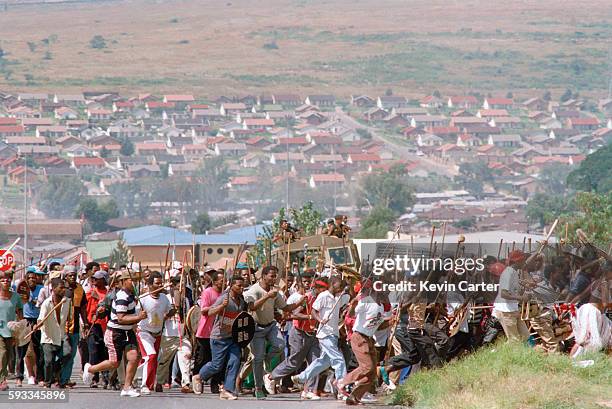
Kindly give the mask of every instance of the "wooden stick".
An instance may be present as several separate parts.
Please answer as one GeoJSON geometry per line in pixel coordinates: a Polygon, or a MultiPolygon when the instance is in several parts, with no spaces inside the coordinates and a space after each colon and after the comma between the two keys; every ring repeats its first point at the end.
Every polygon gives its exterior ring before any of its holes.
{"type": "Polygon", "coordinates": [[[446,222],[443,222],[443,229],[442,240],[440,249],[440,253],[441,257],[444,257],[444,249],[446,230],[446,222]]]}
{"type": "Polygon", "coordinates": [[[152,295],[158,293],[167,288],[171,286],[171,284],[170,283],[166,283],[161,287],[155,290],[146,292],[142,294],[137,298],[140,299],[141,299],[149,295],[152,295]]]}
{"type": "Polygon", "coordinates": [[[435,232],[435,225],[433,225],[432,228],[431,238],[430,240],[429,253],[430,257],[432,257],[433,259],[432,253],[433,249],[433,245],[435,232]]]}
{"type": "Polygon", "coordinates": [[[32,331],[25,336],[24,339],[29,337],[35,332],[42,327],[44,323],[58,308],[64,304],[67,299],[68,298],[62,298],[62,300],[52,308],[52,310],[47,313],[43,319],[38,321],[33,328],[32,331]]]}
{"type": "Polygon", "coordinates": [[[497,258],[499,261],[501,254],[503,242],[503,239],[504,238],[500,239],[500,242],[498,252],[497,258]]]}

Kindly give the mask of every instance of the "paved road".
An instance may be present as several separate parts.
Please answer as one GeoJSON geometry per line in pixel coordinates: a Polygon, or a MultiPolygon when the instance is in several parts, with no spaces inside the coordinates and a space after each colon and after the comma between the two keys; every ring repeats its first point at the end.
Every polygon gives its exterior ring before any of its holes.
{"type": "MultiPolygon", "coordinates": [[[[250,395],[241,395],[237,401],[221,401],[218,396],[208,392],[208,386],[204,387],[205,393],[201,395],[181,393],[179,389],[173,389],[167,390],[163,393],[152,393],[151,395],[134,398],[120,397],[120,391],[97,389],[91,389],[82,384],[79,357],[78,353],[73,371],[72,380],[78,384],[74,389],[68,390],[69,402],[48,403],[22,402],[18,404],[6,404],[8,392],[0,392],[0,409],[6,408],[83,409],[183,409],[283,409],[287,408],[294,409],[340,409],[348,407],[343,403],[331,398],[325,398],[319,401],[301,401],[298,393],[288,394],[279,394],[270,396],[265,400],[259,401],[250,395]]],[[[27,390],[50,391],[58,391],[58,389],[45,389],[26,385],[22,388],[14,387],[14,381],[9,381],[10,390],[19,391],[27,390]]],[[[382,404],[384,397],[380,397],[381,403],[370,406],[380,409],[389,407],[382,404]]]]}
{"type": "Polygon", "coordinates": [[[353,128],[354,129],[362,128],[368,130],[372,135],[374,140],[378,140],[392,147],[395,152],[403,159],[415,162],[419,162],[427,166],[427,170],[451,178],[458,173],[456,168],[447,166],[422,156],[418,156],[407,147],[396,143],[381,136],[378,132],[377,128],[364,125],[355,120],[354,118],[344,112],[341,107],[336,107],[335,117],[340,119],[345,125],[353,128]]]}

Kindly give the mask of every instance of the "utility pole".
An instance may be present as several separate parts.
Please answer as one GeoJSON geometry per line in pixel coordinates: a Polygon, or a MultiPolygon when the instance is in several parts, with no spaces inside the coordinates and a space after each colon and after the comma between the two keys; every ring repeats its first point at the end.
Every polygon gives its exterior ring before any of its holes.
{"type": "Polygon", "coordinates": [[[290,156],[289,147],[289,139],[291,136],[291,132],[289,129],[289,125],[287,122],[287,129],[286,148],[287,156],[286,161],[287,165],[286,174],[286,206],[285,217],[288,221],[289,215],[289,175],[290,169],[289,154],[290,156]]]}
{"type": "Polygon", "coordinates": [[[25,153],[23,154],[24,164],[24,170],[25,168],[24,175],[24,243],[23,247],[24,267],[28,266],[27,265],[27,260],[28,238],[28,230],[27,226],[28,220],[28,191],[27,178],[28,170],[27,157],[25,153]]]}

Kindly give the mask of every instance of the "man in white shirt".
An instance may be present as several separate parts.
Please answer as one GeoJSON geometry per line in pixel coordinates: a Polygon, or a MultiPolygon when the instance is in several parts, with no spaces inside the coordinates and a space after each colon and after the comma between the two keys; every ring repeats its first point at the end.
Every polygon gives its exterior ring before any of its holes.
{"type": "MultiPolygon", "coordinates": [[[[188,336],[185,336],[185,321],[181,318],[180,313],[177,313],[167,319],[163,329],[160,347],[159,362],[157,372],[157,379],[156,392],[163,392],[162,385],[167,382],[170,367],[176,355],[182,376],[181,375],[182,392],[187,393],[191,390],[189,387],[192,364],[191,357],[192,347],[188,336]]],[[[162,294],[162,296],[167,298],[171,305],[175,305],[180,302],[175,295],[175,290],[177,291],[180,280],[180,276],[171,277],[171,286],[167,294],[162,294]]],[[[185,299],[186,306],[183,311],[188,311],[191,306],[187,297],[185,299]]]]}
{"type": "Polygon", "coordinates": [[[520,317],[519,302],[524,302],[528,300],[527,294],[522,294],[519,283],[519,270],[522,268],[525,261],[525,255],[522,251],[516,250],[509,254],[509,265],[502,273],[499,282],[499,291],[494,303],[494,315],[498,318],[509,341],[525,341],[529,336],[529,332],[525,323],[520,317]]]}
{"type": "Polygon", "coordinates": [[[355,318],[352,335],[350,341],[352,350],[358,362],[358,367],[337,382],[338,391],[347,396],[347,405],[358,405],[363,396],[377,379],[376,366],[378,360],[374,337],[375,332],[384,320],[384,307],[380,300],[383,293],[374,293],[372,297],[371,281],[366,281],[363,286],[361,297],[356,297],[351,301],[349,314],[354,312],[355,318]],[[345,390],[345,386],[351,384],[357,385],[350,394],[345,390]]]}
{"type": "MultiPolygon", "coordinates": [[[[41,342],[44,358],[44,383],[46,388],[50,388],[54,382],[59,380],[63,356],[63,345],[65,334],[65,328],[70,306],[68,302],[63,302],[62,306],[55,309],[45,321],[42,321],[55,307],[63,301],[66,290],[64,281],[60,278],[53,278],[50,283],[51,289],[51,296],[44,301],[41,306],[38,324],[41,328],[41,342]]],[[[66,385],[60,385],[61,388],[66,385]]]]}
{"type": "Polygon", "coordinates": [[[344,281],[339,277],[335,276],[330,279],[330,289],[319,294],[312,307],[312,315],[319,323],[319,327],[316,333],[321,350],[321,355],[315,360],[301,373],[292,377],[292,381],[296,384],[304,384],[331,366],[334,370],[336,380],[342,379],[346,374],[346,365],[343,354],[338,348],[339,328],[339,317],[341,308],[349,302],[350,296],[344,292],[344,281]]]}
{"type": "Polygon", "coordinates": [[[147,314],[147,318],[140,321],[137,328],[137,338],[143,361],[142,383],[141,388],[141,394],[148,396],[155,387],[159,351],[164,321],[174,313],[171,305],[167,297],[158,291],[163,285],[163,279],[161,273],[155,271],[150,274],[147,280],[148,290],[151,294],[145,295],[140,301],[140,309],[144,310],[147,314]]]}

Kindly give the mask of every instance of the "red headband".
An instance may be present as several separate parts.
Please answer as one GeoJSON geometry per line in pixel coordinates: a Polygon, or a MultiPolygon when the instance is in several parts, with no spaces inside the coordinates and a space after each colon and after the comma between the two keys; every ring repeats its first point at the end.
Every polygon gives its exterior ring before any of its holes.
{"type": "Polygon", "coordinates": [[[320,280],[316,280],[315,283],[317,285],[323,287],[328,288],[328,284],[324,281],[320,280]]]}

